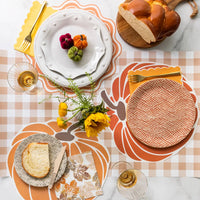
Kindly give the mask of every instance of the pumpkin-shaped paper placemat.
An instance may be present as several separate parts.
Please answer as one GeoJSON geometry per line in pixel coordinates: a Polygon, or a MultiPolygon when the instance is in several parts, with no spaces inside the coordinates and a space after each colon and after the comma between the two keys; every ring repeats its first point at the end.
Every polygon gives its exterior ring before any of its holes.
{"type": "MultiPolygon", "coordinates": [[[[88,138],[85,132],[73,125],[75,124],[68,123],[68,128],[65,130],[63,130],[57,126],[57,121],[49,121],[41,124],[41,122],[29,124],[23,127],[13,139],[11,149],[8,155],[7,164],[10,175],[13,180],[17,190],[23,199],[42,200],[57,200],[56,193],[54,188],[50,190],[46,187],[35,187],[25,183],[18,175],[15,168],[14,162],[14,158],[16,150],[20,144],[30,136],[33,136],[39,133],[42,133],[51,137],[54,137],[59,140],[62,144],[66,146],[66,153],[68,158],[74,155],[90,151],[92,153],[99,180],[102,187],[107,176],[110,160],[110,156],[108,151],[106,147],[100,143],[98,137],[92,137],[88,138]]],[[[92,197],[89,199],[93,199],[96,197],[92,197]]]]}
{"type": "MultiPolygon", "coordinates": [[[[165,160],[178,153],[185,145],[189,143],[195,134],[197,127],[199,113],[197,97],[194,90],[189,84],[184,75],[182,73],[181,80],[181,85],[186,88],[192,97],[195,105],[196,112],[195,121],[194,125],[188,135],[182,141],[175,145],[171,146],[167,148],[154,148],[146,145],[137,139],[131,132],[128,127],[126,117],[126,109],[128,102],[130,98],[130,89],[128,80],[127,76],[129,71],[137,71],[141,73],[146,70],[150,76],[150,71],[155,72],[153,71],[161,70],[165,71],[170,72],[169,68],[174,67],[169,65],[150,62],[134,62],[127,65],[121,72],[118,76],[113,79],[111,86],[111,91],[109,94],[106,90],[101,91],[101,96],[109,109],[108,113],[111,117],[110,128],[113,132],[113,136],[115,144],[118,150],[123,154],[128,156],[132,159],[136,161],[142,161],[155,162],[165,160]]],[[[180,80],[178,78],[177,82],[180,84],[180,80]]],[[[134,87],[132,91],[135,91],[136,88],[134,87]]],[[[172,70],[175,71],[176,67],[172,70]]],[[[146,73],[142,75],[147,75],[146,73]]]]}

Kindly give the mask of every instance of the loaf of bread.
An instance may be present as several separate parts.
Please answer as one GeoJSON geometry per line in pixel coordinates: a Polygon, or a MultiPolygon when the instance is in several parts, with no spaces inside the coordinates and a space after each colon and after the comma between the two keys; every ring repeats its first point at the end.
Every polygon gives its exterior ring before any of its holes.
{"type": "Polygon", "coordinates": [[[37,178],[42,178],[46,176],[49,172],[50,168],[49,155],[49,150],[48,143],[40,143],[32,142],[34,143],[30,143],[25,149],[22,154],[22,165],[26,172],[30,175],[37,178]]]}
{"type": "Polygon", "coordinates": [[[175,11],[170,9],[167,5],[165,1],[161,0],[132,0],[132,1],[128,3],[124,3],[120,4],[119,9],[119,13],[134,30],[148,43],[155,42],[160,40],[168,36],[169,36],[176,31],[180,23],[180,17],[175,11]]]}

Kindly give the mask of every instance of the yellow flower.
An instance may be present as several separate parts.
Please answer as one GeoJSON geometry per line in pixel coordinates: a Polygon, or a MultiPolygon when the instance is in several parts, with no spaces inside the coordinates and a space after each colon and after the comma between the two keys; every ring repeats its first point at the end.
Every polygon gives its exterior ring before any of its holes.
{"type": "Polygon", "coordinates": [[[67,124],[66,123],[62,118],[58,117],[57,120],[57,125],[61,128],[66,129],[67,128],[67,124]]]}
{"type": "Polygon", "coordinates": [[[68,107],[66,103],[62,102],[59,104],[59,106],[58,113],[60,117],[62,117],[66,116],[68,107]]]}
{"type": "Polygon", "coordinates": [[[104,129],[110,125],[109,123],[110,119],[108,116],[108,115],[101,113],[98,112],[94,114],[90,114],[86,119],[84,122],[85,128],[86,133],[88,137],[93,136],[91,137],[98,136],[98,132],[99,133],[104,129]]]}

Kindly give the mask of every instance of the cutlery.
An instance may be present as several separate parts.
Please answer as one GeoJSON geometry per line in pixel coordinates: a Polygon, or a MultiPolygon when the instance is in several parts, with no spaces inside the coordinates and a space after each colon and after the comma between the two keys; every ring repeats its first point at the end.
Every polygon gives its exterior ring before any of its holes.
{"type": "Polygon", "coordinates": [[[66,146],[63,146],[58,154],[56,159],[55,159],[53,172],[51,176],[50,182],[48,186],[49,190],[50,189],[52,188],[57,174],[60,167],[61,162],[64,154],[65,152],[66,146]]]}
{"type": "Polygon", "coordinates": [[[137,83],[149,78],[160,77],[174,76],[178,76],[182,74],[179,72],[173,72],[175,73],[171,73],[156,75],[149,76],[137,75],[128,75],[128,79],[130,82],[137,83]]]}
{"type": "Polygon", "coordinates": [[[21,51],[25,51],[29,48],[32,41],[32,37],[31,34],[32,36],[32,31],[33,31],[38,20],[44,8],[47,3],[48,2],[44,1],[39,12],[39,14],[38,14],[36,19],[29,33],[25,38],[19,48],[21,51]]]}

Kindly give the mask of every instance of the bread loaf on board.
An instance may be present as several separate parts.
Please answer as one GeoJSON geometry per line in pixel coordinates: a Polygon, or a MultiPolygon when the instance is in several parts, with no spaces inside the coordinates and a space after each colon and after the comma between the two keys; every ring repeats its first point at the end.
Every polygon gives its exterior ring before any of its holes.
{"type": "Polygon", "coordinates": [[[169,36],[176,31],[180,23],[180,17],[175,11],[170,9],[167,5],[165,1],[161,0],[132,0],[131,2],[127,3],[123,3],[119,5],[119,13],[134,30],[148,43],[155,42],[160,40],[168,36],[169,36]]]}
{"type": "Polygon", "coordinates": [[[37,178],[42,178],[46,176],[49,172],[50,168],[49,155],[49,150],[48,143],[40,143],[32,142],[34,143],[30,143],[25,149],[22,154],[22,165],[26,172],[30,175],[37,178]]]}

